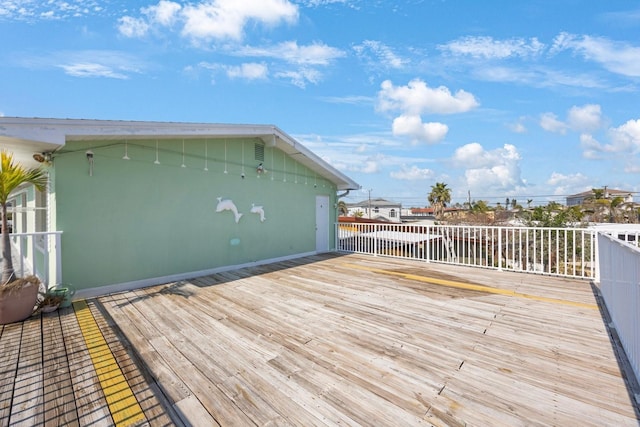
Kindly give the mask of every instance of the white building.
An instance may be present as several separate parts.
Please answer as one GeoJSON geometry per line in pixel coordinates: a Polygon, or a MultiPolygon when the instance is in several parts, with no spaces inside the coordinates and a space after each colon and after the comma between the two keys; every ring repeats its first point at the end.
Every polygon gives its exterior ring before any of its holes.
{"type": "Polygon", "coordinates": [[[362,212],[362,218],[401,223],[401,204],[380,198],[368,199],[360,202],[347,205],[348,216],[353,216],[357,215],[357,212],[362,212]]]}
{"type": "MultiPolygon", "coordinates": [[[[633,192],[613,189],[603,188],[603,197],[606,199],[612,199],[616,197],[622,197],[625,203],[633,203],[633,192]]],[[[594,197],[594,192],[591,190],[572,195],[566,197],[566,205],[569,206],[582,205],[585,201],[594,197]]]]}

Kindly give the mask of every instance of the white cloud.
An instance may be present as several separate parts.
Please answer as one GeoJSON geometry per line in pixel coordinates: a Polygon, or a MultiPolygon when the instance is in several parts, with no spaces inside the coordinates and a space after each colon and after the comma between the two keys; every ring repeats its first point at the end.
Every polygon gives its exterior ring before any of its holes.
{"type": "Polygon", "coordinates": [[[351,3],[355,3],[358,1],[350,0],[301,0],[300,2],[304,4],[308,7],[315,7],[327,5],[332,4],[345,4],[343,5],[354,7],[351,3]]]}
{"type": "MultiPolygon", "coordinates": [[[[342,50],[320,43],[314,43],[307,45],[300,45],[295,41],[287,41],[276,45],[263,47],[245,46],[235,49],[229,53],[236,56],[249,57],[270,58],[275,60],[282,61],[289,65],[282,66],[280,71],[275,72],[273,75],[277,78],[288,80],[294,85],[304,89],[308,83],[316,84],[322,80],[323,74],[318,67],[324,67],[329,65],[337,59],[346,55],[342,50]]],[[[275,66],[271,68],[279,68],[275,66]]]]}
{"type": "Polygon", "coordinates": [[[586,133],[594,132],[602,127],[603,122],[600,104],[587,104],[583,106],[573,106],[567,113],[567,117],[566,122],[559,120],[555,114],[549,112],[541,114],[540,121],[540,126],[547,131],[556,133],[565,134],[567,130],[572,130],[577,132],[586,133]]]}
{"type": "Polygon", "coordinates": [[[390,80],[384,81],[381,85],[381,89],[378,95],[378,109],[382,111],[398,110],[413,115],[418,115],[424,113],[450,114],[466,112],[479,106],[478,102],[472,94],[463,90],[459,90],[453,95],[446,86],[441,86],[437,88],[430,88],[426,83],[419,79],[414,79],[405,86],[394,86],[390,80]]]}
{"type": "Polygon", "coordinates": [[[453,158],[455,164],[462,167],[484,167],[489,165],[493,162],[488,152],[485,151],[481,144],[477,143],[470,143],[456,149],[453,158]]]}
{"type": "Polygon", "coordinates": [[[179,17],[179,11],[183,8],[180,4],[170,1],[162,0],[156,5],[141,9],[142,12],[148,17],[150,21],[163,26],[170,26],[174,24],[179,17]]]}
{"type": "Polygon", "coordinates": [[[524,188],[524,182],[520,176],[520,168],[519,163],[521,158],[515,146],[507,144],[500,148],[489,151],[485,150],[479,143],[470,143],[457,149],[452,158],[453,166],[465,168],[465,177],[467,188],[472,191],[491,192],[506,192],[518,190],[524,188]]]}
{"type": "Polygon", "coordinates": [[[236,50],[234,54],[241,56],[263,57],[276,58],[292,64],[301,65],[328,65],[334,60],[345,56],[345,53],[339,49],[327,45],[322,43],[315,43],[307,45],[298,45],[296,41],[289,41],[268,47],[255,47],[245,46],[236,50]]]}
{"type": "Polygon", "coordinates": [[[243,40],[245,29],[251,21],[269,26],[274,26],[284,23],[295,23],[298,18],[298,6],[287,0],[262,0],[258,2],[250,0],[208,0],[187,4],[183,6],[176,2],[161,0],[158,4],[139,9],[143,16],[139,17],[125,16],[119,19],[119,29],[122,34],[128,37],[142,37],[152,28],[165,28],[170,27],[177,23],[181,24],[180,33],[197,45],[212,40],[233,40],[238,41],[243,40]]]}
{"type": "Polygon", "coordinates": [[[637,164],[631,163],[626,166],[625,165],[624,171],[625,173],[636,174],[640,174],[640,164],[637,164]]]}
{"type": "Polygon", "coordinates": [[[322,100],[329,103],[340,104],[350,104],[352,105],[365,104],[369,105],[375,102],[375,99],[373,97],[361,95],[348,95],[344,96],[329,96],[321,97],[322,100]]]}
{"type": "Polygon", "coordinates": [[[243,36],[244,29],[248,21],[254,21],[273,26],[282,22],[295,22],[298,17],[298,7],[286,0],[262,0],[258,2],[247,0],[214,0],[195,4],[190,4],[184,7],[182,12],[185,22],[182,32],[183,35],[194,40],[229,39],[241,40],[243,36]]]}
{"type": "Polygon", "coordinates": [[[268,68],[265,64],[255,63],[245,63],[238,66],[230,66],[226,67],[227,75],[231,78],[240,78],[248,80],[257,80],[266,79],[268,74],[268,68]]]}
{"type": "Polygon", "coordinates": [[[275,73],[275,77],[288,80],[294,85],[303,89],[306,87],[307,83],[311,83],[316,84],[321,80],[322,74],[317,70],[310,68],[304,68],[296,70],[283,71],[275,73]]]}
{"type": "Polygon", "coordinates": [[[471,73],[477,78],[487,81],[506,83],[510,82],[525,85],[542,88],[555,87],[598,88],[603,88],[607,85],[593,75],[582,73],[572,73],[550,69],[543,67],[533,67],[529,66],[525,69],[500,65],[475,65],[471,73]]]}
{"type": "Polygon", "coordinates": [[[229,52],[230,55],[242,57],[267,58],[284,62],[284,64],[275,63],[270,65],[253,63],[249,66],[236,67],[217,64],[208,64],[205,68],[201,63],[199,67],[216,70],[223,69],[227,70],[230,77],[237,77],[241,75],[247,78],[253,74],[254,78],[266,78],[269,68],[275,71],[270,74],[275,78],[285,80],[298,87],[304,88],[309,84],[317,84],[322,80],[323,74],[318,67],[329,65],[334,60],[345,55],[341,50],[319,43],[315,43],[308,45],[298,45],[296,41],[284,42],[274,46],[262,47],[245,46],[229,52]]]}
{"type": "Polygon", "coordinates": [[[515,38],[503,40],[496,40],[491,37],[483,36],[477,37],[469,36],[438,46],[439,50],[455,55],[459,55],[470,56],[474,58],[491,59],[503,59],[511,57],[526,57],[539,55],[545,49],[545,45],[540,42],[535,37],[528,40],[520,38],[515,38]]]}
{"type": "Polygon", "coordinates": [[[581,146],[583,149],[583,157],[590,159],[596,159],[600,157],[598,153],[602,151],[601,144],[590,134],[581,134],[580,137],[581,146]]]}
{"type": "Polygon", "coordinates": [[[566,195],[578,193],[587,190],[589,187],[590,179],[586,176],[580,173],[565,175],[554,171],[546,182],[546,184],[553,188],[553,195],[566,195]]]}
{"type": "Polygon", "coordinates": [[[519,122],[517,123],[513,123],[508,125],[509,128],[512,132],[521,134],[527,132],[525,125],[519,122]]]}
{"type": "Polygon", "coordinates": [[[618,127],[610,128],[607,132],[609,143],[604,144],[595,139],[591,134],[581,134],[580,139],[584,157],[594,159],[599,158],[604,154],[622,155],[631,158],[640,152],[640,119],[636,120],[630,120],[618,127]]]}
{"type": "Polygon", "coordinates": [[[73,18],[83,18],[89,16],[99,15],[104,12],[104,8],[98,5],[96,0],[57,1],[49,0],[0,0],[0,18],[7,20],[25,21],[29,22],[72,19],[73,18]]]}
{"type": "Polygon", "coordinates": [[[540,125],[544,130],[555,133],[565,134],[567,129],[567,125],[563,122],[557,119],[556,115],[552,113],[543,113],[540,118],[540,125]]]}
{"type": "Polygon", "coordinates": [[[112,68],[102,64],[90,63],[84,63],[62,64],[58,66],[63,69],[65,73],[74,77],[103,77],[119,79],[127,79],[128,75],[116,71],[112,68]]]}
{"type": "Polygon", "coordinates": [[[601,108],[600,105],[594,104],[588,104],[581,107],[574,106],[568,111],[567,121],[568,125],[572,130],[580,132],[592,132],[598,129],[602,126],[601,108]]]}
{"type": "Polygon", "coordinates": [[[64,70],[66,74],[76,77],[100,77],[120,79],[128,79],[132,73],[142,73],[146,67],[146,64],[135,57],[123,52],[113,51],[86,50],[84,51],[67,51],[55,52],[48,56],[42,57],[30,62],[28,66],[33,67],[51,67],[60,68],[64,70]]]}
{"type": "Polygon", "coordinates": [[[586,60],[590,60],[598,63],[611,72],[631,77],[640,77],[640,61],[637,60],[640,56],[640,47],[630,45],[626,43],[618,42],[602,37],[593,37],[586,35],[575,35],[567,33],[561,33],[555,39],[551,52],[554,53],[565,50],[569,50],[581,54],[586,60]]]}
{"type": "Polygon", "coordinates": [[[353,48],[357,55],[361,58],[367,61],[369,65],[373,65],[376,67],[381,67],[393,69],[401,69],[411,61],[407,59],[399,56],[388,46],[378,41],[370,40],[365,40],[359,45],[355,45],[353,48]]]}
{"type": "Polygon", "coordinates": [[[640,119],[636,120],[630,120],[618,127],[610,129],[609,134],[612,143],[604,146],[605,151],[617,153],[622,153],[637,154],[640,150],[640,119]]]}
{"type": "Polygon", "coordinates": [[[413,181],[418,180],[422,180],[433,179],[436,175],[434,171],[430,169],[421,169],[414,165],[410,167],[406,165],[402,165],[401,169],[397,171],[390,172],[390,176],[395,179],[413,181]]]}
{"type": "Polygon", "coordinates": [[[448,132],[448,126],[438,122],[423,123],[421,117],[417,115],[406,115],[404,114],[397,117],[393,120],[392,130],[394,135],[401,136],[409,136],[415,141],[424,141],[428,143],[434,143],[443,140],[448,132]]]}
{"type": "Polygon", "coordinates": [[[453,95],[447,87],[430,88],[422,80],[414,79],[406,86],[394,86],[392,82],[387,80],[382,83],[378,96],[377,109],[384,112],[391,111],[396,111],[400,113],[393,121],[392,130],[394,135],[411,137],[413,142],[422,141],[433,143],[443,140],[448,132],[448,125],[437,122],[431,122],[423,123],[422,114],[431,113],[449,114],[465,112],[477,107],[479,104],[471,93],[460,90],[453,95]]]}
{"type": "Polygon", "coordinates": [[[139,38],[145,36],[148,32],[150,28],[149,24],[144,19],[140,18],[136,18],[125,16],[118,20],[119,23],[118,28],[119,32],[126,37],[133,38],[139,38]]]}
{"type": "Polygon", "coordinates": [[[364,164],[360,170],[360,172],[368,174],[378,173],[380,169],[379,162],[373,159],[368,159],[364,164]]]}

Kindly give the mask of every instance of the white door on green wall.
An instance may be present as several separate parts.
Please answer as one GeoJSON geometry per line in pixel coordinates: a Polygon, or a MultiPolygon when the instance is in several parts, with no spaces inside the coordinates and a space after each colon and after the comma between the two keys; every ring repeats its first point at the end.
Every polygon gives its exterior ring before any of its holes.
{"type": "Polygon", "coordinates": [[[329,251],[329,196],[316,196],[316,252],[325,252],[329,251]]]}

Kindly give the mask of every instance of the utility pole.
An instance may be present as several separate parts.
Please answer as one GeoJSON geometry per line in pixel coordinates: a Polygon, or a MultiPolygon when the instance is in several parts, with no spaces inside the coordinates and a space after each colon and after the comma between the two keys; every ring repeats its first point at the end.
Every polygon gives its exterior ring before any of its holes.
{"type": "Polygon", "coordinates": [[[369,189],[368,192],[368,216],[370,220],[371,218],[371,195],[372,189],[369,189]]]}

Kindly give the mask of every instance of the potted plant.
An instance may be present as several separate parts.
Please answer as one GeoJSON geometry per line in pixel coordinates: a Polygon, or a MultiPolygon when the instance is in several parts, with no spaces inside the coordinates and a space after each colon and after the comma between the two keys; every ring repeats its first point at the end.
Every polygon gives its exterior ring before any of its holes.
{"type": "Polygon", "coordinates": [[[15,275],[12,259],[12,248],[8,225],[7,208],[8,200],[13,191],[23,184],[32,184],[40,191],[45,191],[47,180],[47,175],[42,169],[38,168],[27,169],[13,162],[13,155],[4,149],[0,153],[0,208],[2,239],[2,273],[0,281],[0,325],[24,320],[32,314],[37,299],[40,281],[34,276],[18,279],[15,275]]]}
{"type": "Polygon", "coordinates": [[[60,284],[48,289],[50,293],[54,293],[63,298],[59,305],[59,308],[65,308],[70,307],[72,303],[73,297],[76,291],[72,285],[68,284],[60,284]]]}
{"type": "Polygon", "coordinates": [[[46,292],[41,294],[42,298],[38,303],[37,308],[40,312],[47,313],[52,312],[58,309],[65,299],[66,293],[58,291],[54,289],[50,289],[50,290],[46,292]]]}

